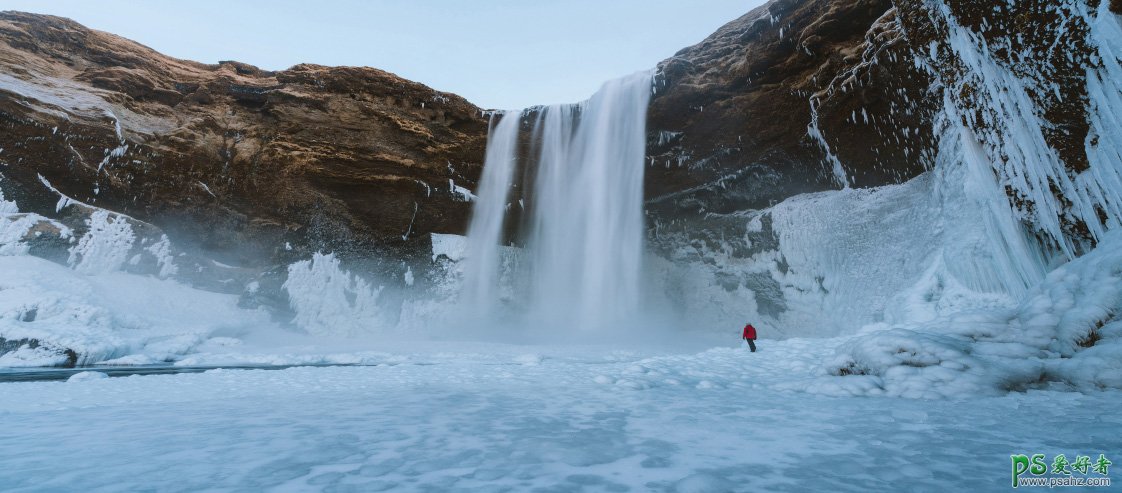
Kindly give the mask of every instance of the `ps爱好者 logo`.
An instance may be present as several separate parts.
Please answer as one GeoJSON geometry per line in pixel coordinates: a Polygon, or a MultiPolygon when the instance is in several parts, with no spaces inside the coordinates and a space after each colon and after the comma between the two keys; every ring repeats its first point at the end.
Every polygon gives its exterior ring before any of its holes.
{"type": "Polygon", "coordinates": [[[1110,486],[1109,468],[1113,463],[1101,452],[1096,460],[1087,455],[1076,455],[1072,461],[1063,452],[1052,457],[1050,462],[1046,454],[1011,454],[1012,470],[1012,487],[1033,486],[1051,487],[1064,486],[1110,486]]]}

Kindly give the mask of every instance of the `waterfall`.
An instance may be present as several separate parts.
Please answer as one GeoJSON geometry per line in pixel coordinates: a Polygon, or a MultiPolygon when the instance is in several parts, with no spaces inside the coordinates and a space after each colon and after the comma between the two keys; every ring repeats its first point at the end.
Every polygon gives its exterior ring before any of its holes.
{"type": "Polygon", "coordinates": [[[525,200],[527,215],[523,225],[522,269],[512,274],[526,287],[519,299],[529,324],[592,329],[625,323],[638,313],[641,295],[641,270],[645,230],[642,210],[647,108],[651,92],[652,73],[644,72],[607,83],[586,102],[570,105],[556,105],[505,114],[489,136],[485,167],[469,233],[469,254],[464,297],[480,313],[491,313],[498,302],[501,261],[500,238],[509,204],[511,183],[516,162],[532,180],[525,200]],[[524,114],[533,117],[526,162],[518,163],[517,127],[524,114]]]}
{"type": "Polygon", "coordinates": [[[497,298],[501,258],[500,242],[502,237],[504,220],[516,159],[516,152],[520,117],[520,113],[493,114],[490,127],[484,167],[468,232],[468,249],[470,258],[465,267],[465,282],[462,298],[476,310],[476,316],[488,316],[497,298]],[[496,116],[500,120],[495,124],[496,116]]]}

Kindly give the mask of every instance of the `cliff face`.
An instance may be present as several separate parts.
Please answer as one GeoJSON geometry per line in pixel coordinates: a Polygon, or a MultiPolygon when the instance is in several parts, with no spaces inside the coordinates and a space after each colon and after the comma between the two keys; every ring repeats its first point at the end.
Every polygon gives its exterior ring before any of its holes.
{"type": "Polygon", "coordinates": [[[0,190],[25,211],[55,217],[60,195],[158,226],[180,247],[235,266],[257,268],[286,263],[321,250],[359,257],[405,257],[426,249],[429,232],[462,233],[469,209],[455,186],[471,187],[481,168],[487,125],[479,109],[456,95],[440,92],[376,69],[303,65],[272,73],[236,61],[210,65],[170,58],[133,42],[56,17],[6,12],[0,16],[0,190]]]}
{"type": "Polygon", "coordinates": [[[1120,208],[1116,184],[1122,164],[1118,154],[1122,138],[1117,134],[1122,52],[1120,3],[1106,0],[1063,0],[1018,2],[1007,4],[961,0],[897,0],[900,22],[918,59],[924,63],[937,81],[932,93],[943,100],[943,117],[956,119],[972,133],[1011,206],[1045,245],[1072,257],[1094,246],[1109,228],[1118,225],[1120,208]]]}
{"type": "MultiPolygon", "coordinates": [[[[998,5],[982,0],[772,0],[660,64],[649,110],[646,197],[652,247],[675,265],[702,266],[698,289],[679,283],[675,289],[713,301],[712,285],[729,295],[718,310],[754,303],[758,315],[778,320],[794,306],[825,306],[840,292],[837,275],[821,273],[842,255],[798,258],[792,244],[823,253],[824,234],[841,232],[836,243],[859,245],[852,272],[863,272],[884,257],[862,257],[887,242],[904,242],[915,235],[885,241],[884,224],[924,222],[923,232],[938,236],[952,223],[1003,231],[1005,245],[1024,243],[1022,229],[1043,247],[1046,261],[1069,259],[1090,249],[1122,216],[1122,131],[1120,2],[1109,0],[1041,0],[998,5]],[[855,214],[828,207],[864,208],[863,223],[847,235],[855,214]],[[849,189],[831,198],[809,196],[774,207],[798,194],[849,189]],[[984,198],[963,186],[965,173],[989,191],[984,198]],[[965,214],[998,214],[983,220],[965,214]],[[895,183],[906,188],[869,189],[895,183]]],[[[166,57],[135,43],[58,18],[8,12],[0,16],[0,213],[21,212],[0,220],[0,247],[13,236],[32,253],[81,269],[118,269],[176,277],[207,289],[243,294],[243,300],[284,310],[291,302],[283,286],[290,266],[320,252],[332,252],[356,273],[372,270],[420,293],[443,276],[428,254],[429,233],[464,233],[486,145],[487,120],[479,109],[463,100],[375,69],[302,65],[274,73],[236,62],[205,65],[166,57]],[[115,258],[98,258],[97,242],[128,238],[115,258]]],[[[1023,269],[1002,286],[1030,284],[1046,271],[1043,265],[1023,269]]],[[[989,245],[958,245],[961,258],[984,258],[989,245]]],[[[862,306],[868,300],[845,300],[836,306],[862,306]]],[[[914,244],[917,252],[944,238],[914,244]]],[[[898,262],[916,267],[916,259],[905,256],[898,262]]]]}
{"type": "Polygon", "coordinates": [[[996,3],[978,0],[854,0],[842,2],[776,0],[732,22],[701,43],[662,63],[658,92],[650,106],[648,201],[652,246],[676,268],[666,285],[685,313],[712,314],[711,326],[730,326],[748,315],[781,327],[832,335],[853,326],[916,316],[892,312],[906,296],[932,304],[924,316],[942,313],[955,288],[968,291],[958,299],[981,300],[996,293],[1015,299],[1057,265],[1087,252],[1122,222],[1122,96],[1122,7],[1107,0],[1050,0],[996,3]]]}
{"type": "Polygon", "coordinates": [[[698,213],[722,213],[770,205],[796,194],[851,186],[865,187],[905,181],[930,167],[932,99],[927,93],[933,78],[915,66],[908,43],[890,0],[858,0],[843,2],[775,0],[731,22],[698,45],[685,49],[660,65],[661,83],[650,109],[650,154],[649,207],[667,221],[698,213]]]}
{"type": "MultiPolygon", "coordinates": [[[[320,250],[361,257],[403,257],[420,250],[430,232],[463,233],[471,206],[456,187],[475,188],[485,144],[486,122],[478,108],[461,99],[374,69],[301,65],[276,73],[235,62],[206,65],[169,58],[135,43],[58,18],[9,12],[0,15],[0,156],[3,190],[30,211],[47,213],[58,199],[42,182],[73,198],[154,224],[209,256],[239,265],[262,266],[285,263],[320,250]]],[[[990,1],[852,0],[842,2],[775,0],[731,22],[698,44],[661,63],[649,114],[647,205],[654,228],[697,221],[708,215],[764,208],[800,193],[901,183],[935,166],[939,118],[947,103],[955,107],[981,136],[1002,132],[993,123],[1007,117],[979,78],[951,43],[960,26],[1011,72],[1052,82],[1029,95],[1045,120],[1044,139],[1072,178],[1090,168],[1087,68],[1099,63],[1086,38],[1092,1],[1030,2],[991,9],[990,1]]],[[[1030,217],[1044,210],[1055,217],[1031,217],[1033,223],[1059,222],[1059,231],[1044,232],[1056,243],[1094,240],[1094,219],[1060,204],[1055,211],[1040,205],[1040,186],[1009,184],[1009,202],[1030,217]]],[[[1005,148],[988,148],[995,161],[1009,162],[1005,148]]],[[[1017,173],[1008,164],[994,167],[1005,178],[1017,173]]]]}
{"type": "Polygon", "coordinates": [[[842,2],[775,0],[722,27],[709,38],[660,64],[660,83],[650,109],[648,208],[657,224],[668,225],[701,221],[705,215],[764,208],[798,193],[902,183],[935,166],[947,113],[955,113],[976,135],[1010,203],[1046,244],[1076,252],[1082,243],[1092,244],[1108,222],[1105,203],[1098,212],[1077,209],[1096,200],[1076,183],[1092,166],[1100,139],[1093,130],[1095,106],[1091,101],[1094,74],[1116,63],[1112,50],[1092,40],[1092,24],[1105,17],[1115,23],[1119,3],[1094,0],[1033,1],[1002,4],[977,0],[854,0],[842,2]],[[1020,179],[1035,162],[1054,167],[1035,181],[1020,179]],[[1012,129],[1006,122],[1035,119],[1041,117],[1040,128],[1012,129]],[[1025,101],[1014,101],[1005,85],[1024,85],[1025,101]],[[1035,146],[1040,139],[1038,150],[1018,152],[1017,147],[1035,146]]]}

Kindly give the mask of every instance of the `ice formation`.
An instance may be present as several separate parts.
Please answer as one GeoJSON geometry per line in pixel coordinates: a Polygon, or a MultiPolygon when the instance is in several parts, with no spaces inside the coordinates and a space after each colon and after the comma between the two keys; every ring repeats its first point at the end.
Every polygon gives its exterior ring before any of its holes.
{"type": "Polygon", "coordinates": [[[982,37],[959,24],[946,5],[934,10],[941,13],[948,32],[947,51],[932,49],[932,59],[950,58],[960,63],[968,76],[956,83],[947,80],[949,94],[971,89],[985,111],[965,111],[947,106],[944,110],[951,125],[960,126],[965,133],[971,128],[986,128],[986,132],[963,136],[963,141],[978,147],[967,151],[967,159],[981,159],[997,173],[1000,185],[1008,187],[1032,206],[1018,211],[1034,227],[1044,232],[1049,240],[1067,259],[1073,258],[1083,247],[1069,234],[1065,234],[1063,221],[1084,224],[1093,240],[1099,239],[1122,219],[1122,169],[1119,165],[1117,115],[1122,113],[1122,72],[1119,68],[1122,40],[1119,24],[1108,3],[1101,1],[1097,11],[1082,1],[1069,0],[1062,3],[1091,28],[1087,40],[1099,53],[1091,59],[1101,61],[1101,68],[1090,62],[1087,73],[1090,114],[1093,130],[1087,137],[1086,150],[1091,166],[1088,171],[1074,172],[1066,168],[1057,151],[1048,144],[1043,131],[1051,125],[1041,116],[1045,110],[1034,103],[1029,93],[1053,90],[1049,81],[1026,76],[994,59],[991,50],[1003,47],[989,45],[982,37]]]}
{"type": "Polygon", "coordinates": [[[265,311],[238,309],[236,296],[213,293],[191,288],[173,281],[119,272],[84,273],[29,255],[0,256],[0,329],[0,337],[18,346],[15,351],[0,355],[0,367],[25,366],[84,365],[130,356],[129,364],[149,364],[173,361],[206,345],[212,337],[272,326],[265,311]]]}
{"type": "Polygon", "coordinates": [[[95,210],[87,221],[88,231],[70,251],[69,263],[78,271],[85,274],[105,273],[120,270],[127,260],[135,239],[131,226],[122,216],[103,210],[95,210]]]}
{"type": "Polygon", "coordinates": [[[831,364],[837,373],[872,380],[871,392],[910,397],[957,397],[997,393],[1053,384],[1088,390],[1122,387],[1122,321],[1114,317],[1122,311],[1122,232],[1115,231],[1103,236],[1100,248],[1053,271],[1013,307],[1001,309],[963,310],[922,324],[881,327],[847,341],[838,348],[838,356],[831,364]]]}
{"type": "Polygon", "coordinates": [[[371,286],[369,282],[341,268],[339,260],[332,254],[316,253],[312,259],[294,263],[288,267],[288,276],[283,286],[288,295],[291,307],[295,312],[293,323],[312,334],[327,335],[354,335],[370,332],[385,326],[378,301],[382,288],[371,286]]]}

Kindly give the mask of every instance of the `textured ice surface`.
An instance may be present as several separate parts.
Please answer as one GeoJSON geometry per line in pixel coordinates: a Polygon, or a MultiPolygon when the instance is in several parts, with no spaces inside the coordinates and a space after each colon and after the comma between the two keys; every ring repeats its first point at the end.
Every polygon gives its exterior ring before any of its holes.
{"type": "Polygon", "coordinates": [[[122,216],[103,210],[95,210],[87,221],[88,231],[70,251],[69,263],[79,272],[85,274],[95,274],[112,272],[120,270],[127,260],[135,239],[131,226],[122,216]]]}
{"type": "Polygon", "coordinates": [[[407,359],[376,367],[298,368],[280,371],[215,370],[208,373],[52,382],[0,384],[0,393],[19,399],[0,399],[0,413],[9,424],[0,433],[0,482],[6,491],[113,491],[154,489],[164,491],[230,490],[336,491],[1003,491],[1008,488],[1009,454],[1029,450],[1053,453],[1109,453],[1122,448],[1122,417],[1115,411],[1122,398],[1117,392],[1076,393],[1040,391],[958,400],[838,397],[776,390],[800,385],[817,371],[817,358],[830,350],[824,340],[763,341],[757,354],[733,348],[655,358],[582,349],[568,354],[555,350],[541,359],[494,347],[491,356],[475,353],[434,353],[420,365],[407,359]]]}
{"type": "MultiPolygon", "coordinates": [[[[984,220],[995,198],[988,193],[992,188],[974,186],[967,166],[948,165],[902,184],[866,189],[851,189],[795,196],[763,211],[752,211],[725,217],[726,225],[739,222],[745,235],[725,234],[713,242],[680,242],[659,270],[668,297],[698,329],[732,327],[749,320],[759,321],[772,337],[851,335],[866,325],[885,322],[918,323],[961,310],[1011,305],[1030,286],[1044,277],[1044,260],[1024,243],[1012,246],[997,229],[1005,222],[984,220]]],[[[993,216],[1013,223],[1007,207],[993,216]]],[[[1009,238],[1022,238],[1024,233],[1013,225],[1009,238]]]]}

